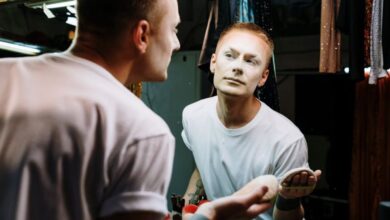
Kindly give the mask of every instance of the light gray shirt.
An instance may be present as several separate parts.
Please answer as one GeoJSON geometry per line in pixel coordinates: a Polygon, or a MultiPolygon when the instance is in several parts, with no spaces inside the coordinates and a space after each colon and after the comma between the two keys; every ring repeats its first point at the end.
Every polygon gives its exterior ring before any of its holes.
{"type": "MultiPolygon", "coordinates": [[[[217,97],[213,97],[196,102],[186,107],[183,112],[183,128],[182,137],[186,145],[192,152],[204,186],[208,199],[214,200],[214,199],[230,195],[237,191],[253,179],[259,176],[270,174],[274,175],[280,180],[284,174],[291,169],[304,166],[308,167],[308,162],[307,145],[304,136],[294,124],[282,115],[274,111],[263,102],[259,111],[251,121],[242,127],[235,129],[226,128],[219,119],[216,111],[217,97]]],[[[258,219],[271,219],[270,213],[265,213],[258,219]]]]}
{"type": "Polygon", "coordinates": [[[174,152],[174,139],[169,129],[163,120],[150,110],[107,71],[94,63],[67,53],[59,53],[19,59],[0,59],[0,220],[21,220],[64,219],[90,220],[120,212],[151,211],[164,214],[168,211],[165,198],[170,179],[174,152]]]}

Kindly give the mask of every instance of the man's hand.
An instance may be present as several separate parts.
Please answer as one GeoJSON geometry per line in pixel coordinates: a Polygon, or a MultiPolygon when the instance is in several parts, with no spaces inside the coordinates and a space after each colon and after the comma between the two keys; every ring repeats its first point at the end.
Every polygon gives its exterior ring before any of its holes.
{"type": "Polygon", "coordinates": [[[267,186],[268,190],[266,194],[263,197],[263,201],[271,201],[277,194],[279,189],[279,185],[277,180],[275,176],[273,175],[262,175],[252,180],[240,189],[233,194],[236,195],[244,195],[250,193],[255,190],[262,186],[267,186]]]}
{"type": "Polygon", "coordinates": [[[198,209],[196,213],[201,214],[212,220],[225,219],[229,219],[246,218],[251,219],[255,217],[264,212],[272,206],[270,202],[264,202],[263,197],[269,189],[264,186],[249,193],[244,195],[233,195],[217,199],[211,202],[201,205],[198,209]]]}
{"type": "Polygon", "coordinates": [[[301,197],[309,195],[314,190],[315,186],[321,175],[321,170],[317,170],[313,172],[312,171],[308,171],[302,170],[304,171],[293,172],[292,174],[288,175],[283,179],[282,180],[281,184],[281,188],[278,194],[286,199],[292,199],[301,197]]]}

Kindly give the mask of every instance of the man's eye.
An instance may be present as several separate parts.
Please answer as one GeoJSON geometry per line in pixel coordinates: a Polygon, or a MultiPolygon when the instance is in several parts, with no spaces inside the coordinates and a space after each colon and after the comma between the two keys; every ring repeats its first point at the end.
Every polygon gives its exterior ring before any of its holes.
{"type": "Polygon", "coordinates": [[[257,61],[253,60],[247,60],[246,62],[253,65],[257,65],[257,61]]]}
{"type": "Polygon", "coordinates": [[[232,56],[232,54],[230,53],[225,53],[225,56],[229,58],[233,57],[232,56]]]}

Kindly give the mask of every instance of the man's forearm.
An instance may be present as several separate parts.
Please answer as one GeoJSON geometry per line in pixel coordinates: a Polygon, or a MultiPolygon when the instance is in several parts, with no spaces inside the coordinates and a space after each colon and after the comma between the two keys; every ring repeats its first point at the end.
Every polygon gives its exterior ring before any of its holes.
{"type": "Polygon", "coordinates": [[[205,195],[204,190],[203,184],[198,170],[196,169],[195,169],[190,179],[186,192],[184,196],[185,202],[187,204],[196,204],[200,199],[202,195],[205,195]]]}

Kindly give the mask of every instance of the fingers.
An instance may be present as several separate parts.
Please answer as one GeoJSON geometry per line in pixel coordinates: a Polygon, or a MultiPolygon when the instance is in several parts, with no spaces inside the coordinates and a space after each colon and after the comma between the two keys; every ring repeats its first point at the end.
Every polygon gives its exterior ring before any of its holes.
{"type": "Polygon", "coordinates": [[[308,178],[307,185],[312,186],[312,185],[316,184],[317,180],[318,179],[314,176],[311,176],[308,178]]]}
{"type": "Polygon", "coordinates": [[[244,196],[243,197],[244,200],[246,200],[245,204],[247,204],[247,207],[255,203],[261,203],[263,197],[268,191],[268,187],[266,186],[262,186],[253,193],[250,193],[244,196]]]}
{"type": "Polygon", "coordinates": [[[286,180],[282,183],[283,189],[284,191],[289,193],[294,192],[296,191],[296,187],[300,185],[301,179],[301,173],[297,173],[294,175],[292,175],[285,179],[286,180]]]}
{"type": "Polygon", "coordinates": [[[303,172],[298,174],[297,174],[293,176],[292,180],[290,182],[290,187],[293,187],[290,190],[292,193],[298,193],[299,190],[297,188],[293,188],[296,187],[301,186],[301,184],[305,184],[305,183],[307,179],[307,173],[304,179],[305,182],[301,183],[302,181],[300,180],[304,178],[300,178],[303,176],[303,172]]]}
{"type": "Polygon", "coordinates": [[[222,198],[217,199],[209,203],[206,203],[200,206],[197,213],[203,214],[211,219],[227,219],[233,216],[240,217],[240,216],[244,217],[248,216],[248,213],[255,216],[270,207],[270,206],[262,203],[263,196],[267,193],[269,187],[263,186],[245,195],[233,195],[222,198]],[[251,212],[248,212],[250,208],[251,212]],[[213,216],[215,217],[208,217],[213,216]]]}
{"type": "Polygon", "coordinates": [[[299,179],[299,184],[297,185],[307,185],[308,177],[310,175],[306,172],[302,172],[299,179]]]}
{"type": "Polygon", "coordinates": [[[252,205],[254,204],[258,204],[262,203],[263,199],[263,196],[268,192],[268,188],[267,186],[263,186],[258,189],[257,189],[253,192],[243,195],[236,196],[236,200],[237,204],[239,203],[243,205],[243,208],[247,209],[248,208],[252,205]]]}
{"type": "Polygon", "coordinates": [[[268,187],[264,186],[256,190],[256,192],[243,196],[243,199],[246,199],[246,204],[247,210],[244,212],[243,217],[246,217],[253,218],[264,212],[273,206],[270,202],[263,202],[263,196],[267,193],[268,189],[268,187]]]}
{"type": "Polygon", "coordinates": [[[314,171],[314,173],[318,181],[320,179],[322,172],[321,170],[318,170],[314,171]]]}
{"type": "Polygon", "coordinates": [[[315,172],[314,170],[314,175],[313,175],[308,178],[308,185],[311,186],[316,184],[320,178],[322,173],[322,171],[320,170],[316,170],[315,172]]]}
{"type": "Polygon", "coordinates": [[[317,173],[313,173],[316,175],[311,175],[307,172],[303,171],[305,172],[298,173],[290,177],[286,178],[286,180],[282,183],[282,187],[289,188],[299,188],[299,186],[310,186],[316,183],[317,182],[317,178],[320,177],[321,173],[321,171],[317,170],[317,173]]]}
{"type": "Polygon", "coordinates": [[[317,181],[317,175],[320,176],[322,172],[318,171],[316,171],[313,176],[313,174],[306,171],[302,171],[302,172],[297,173],[286,178],[284,182],[282,184],[282,191],[281,193],[284,197],[289,198],[295,198],[304,196],[310,194],[314,189],[315,185],[317,181]]]}
{"type": "Polygon", "coordinates": [[[270,202],[265,203],[255,204],[248,208],[246,213],[245,217],[253,218],[266,211],[273,206],[272,205],[270,202]]]}

